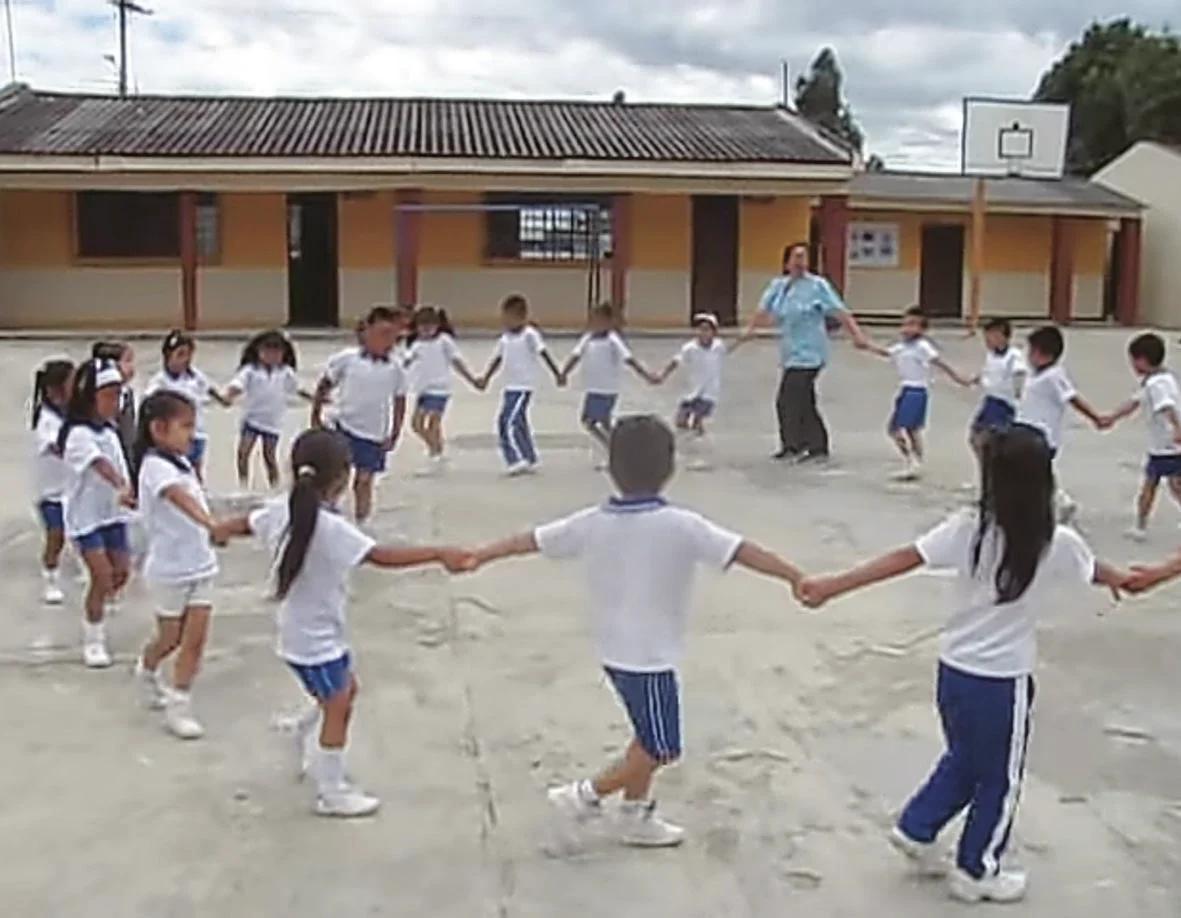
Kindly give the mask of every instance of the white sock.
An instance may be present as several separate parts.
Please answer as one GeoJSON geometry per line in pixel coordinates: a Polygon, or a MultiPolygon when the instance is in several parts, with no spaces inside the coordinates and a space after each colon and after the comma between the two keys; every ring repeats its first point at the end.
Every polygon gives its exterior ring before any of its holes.
{"type": "Polygon", "coordinates": [[[318,705],[313,704],[305,707],[297,716],[295,720],[295,724],[297,732],[306,732],[311,730],[318,721],[321,715],[321,711],[318,705]]]}
{"type": "Polygon", "coordinates": [[[57,584],[59,578],[58,569],[56,568],[43,568],[42,572],[43,578],[47,583],[55,585],[57,584]]]}
{"type": "Polygon", "coordinates": [[[183,690],[175,688],[169,688],[168,693],[168,704],[178,706],[187,706],[191,700],[191,695],[189,690],[183,690]]]}
{"type": "Polygon", "coordinates": [[[89,645],[92,644],[105,644],[105,629],[102,622],[94,623],[84,620],[83,625],[84,642],[89,645]]]}
{"type": "Polygon", "coordinates": [[[625,798],[621,803],[621,809],[626,814],[632,815],[644,812],[651,806],[651,802],[648,798],[633,800],[625,798]]]}
{"type": "Polygon", "coordinates": [[[345,750],[341,748],[327,748],[319,746],[316,767],[316,778],[319,791],[323,793],[337,791],[345,782],[345,750]]]}
{"type": "Polygon", "coordinates": [[[584,803],[596,803],[600,802],[600,796],[595,792],[592,781],[583,779],[577,783],[577,789],[579,797],[584,803]]]}

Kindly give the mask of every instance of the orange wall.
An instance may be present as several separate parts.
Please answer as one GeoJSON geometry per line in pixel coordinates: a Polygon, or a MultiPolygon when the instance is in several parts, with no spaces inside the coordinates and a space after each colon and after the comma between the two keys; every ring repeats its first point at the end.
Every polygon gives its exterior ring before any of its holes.
{"type": "MultiPolygon", "coordinates": [[[[456,212],[424,212],[421,216],[420,267],[457,266],[475,268],[483,264],[486,214],[478,211],[460,211],[456,212]]],[[[423,204],[478,205],[483,203],[483,196],[477,193],[455,193],[431,192],[423,195],[423,204]]]]}
{"type": "MultiPolygon", "coordinates": [[[[899,230],[899,259],[898,270],[918,270],[920,266],[921,246],[921,228],[924,220],[931,222],[932,215],[904,212],[894,212],[851,210],[849,222],[898,224],[899,230]]],[[[960,222],[953,216],[945,222],[960,222]]]]}
{"type": "Polygon", "coordinates": [[[783,248],[791,243],[808,239],[811,216],[810,201],[804,197],[779,197],[767,200],[744,198],[740,200],[739,232],[739,270],[760,271],[777,274],[781,264],[783,248]]]}
{"type": "Polygon", "coordinates": [[[70,265],[73,257],[71,195],[66,192],[38,191],[2,191],[0,195],[0,265],[30,267],[70,265]]]}
{"type": "Polygon", "coordinates": [[[1075,274],[1102,275],[1106,273],[1108,249],[1108,234],[1106,220],[1098,219],[1074,219],[1069,221],[1074,243],[1075,274]]]}
{"type": "Polygon", "coordinates": [[[219,194],[221,243],[219,266],[233,268],[272,268],[285,270],[287,262],[286,239],[286,200],[283,194],[245,194],[219,194]]]}
{"type": "MultiPolygon", "coordinates": [[[[1050,263],[1052,222],[1050,217],[996,215],[987,217],[984,244],[984,270],[989,271],[1003,271],[1033,273],[1048,272],[1050,263]]],[[[971,232],[969,228],[967,245],[970,252],[971,232]]]]}
{"type": "Polygon", "coordinates": [[[339,260],[341,268],[388,268],[394,264],[395,256],[393,194],[386,191],[354,196],[342,195],[338,198],[339,216],[339,260]]]}
{"type": "Polygon", "coordinates": [[[689,270],[691,265],[692,239],[691,197],[684,195],[647,195],[639,194],[632,197],[632,255],[631,268],[639,270],[689,270]]]}

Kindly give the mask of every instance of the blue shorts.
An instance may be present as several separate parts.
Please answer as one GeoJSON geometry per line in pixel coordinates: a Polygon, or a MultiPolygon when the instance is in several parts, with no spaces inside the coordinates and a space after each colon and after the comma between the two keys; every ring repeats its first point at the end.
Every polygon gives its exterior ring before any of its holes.
{"type": "Polygon", "coordinates": [[[320,701],[326,701],[348,689],[351,683],[351,664],[350,655],[346,652],[341,657],[322,663],[310,665],[300,664],[288,661],[288,665],[294,672],[310,695],[320,701]]]}
{"type": "Polygon", "coordinates": [[[430,393],[423,393],[418,395],[416,402],[416,410],[424,413],[441,415],[445,412],[450,396],[446,394],[430,393]]]}
{"type": "Polygon", "coordinates": [[[1036,425],[1027,423],[1022,421],[1014,421],[1012,426],[1036,433],[1044,442],[1052,462],[1055,460],[1058,453],[1058,447],[1051,445],[1044,429],[1036,425]]]}
{"type": "Polygon", "coordinates": [[[926,388],[904,386],[898,394],[889,423],[888,429],[891,433],[900,430],[912,431],[924,429],[926,423],[928,406],[928,392],[926,388]]]}
{"type": "Polygon", "coordinates": [[[37,506],[38,511],[44,527],[47,531],[60,531],[64,529],[64,512],[62,502],[55,500],[42,500],[37,506]]]}
{"type": "Polygon", "coordinates": [[[702,418],[707,418],[711,416],[716,405],[712,400],[701,397],[695,397],[680,401],[678,408],[678,415],[683,418],[691,417],[702,418]]]}
{"type": "Polygon", "coordinates": [[[618,398],[617,394],[587,392],[584,397],[581,419],[584,424],[596,424],[607,426],[611,425],[613,412],[618,398]]]}
{"type": "Polygon", "coordinates": [[[81,553],[100,550],[112,554],[116,553],[127,554],[129,550],[128,530],[125,523],[112,523],[99,528],[74,538],[75,543],[81,553]]]}
{"type": "Polygon", "coordinates": [[[1181,455],[1174,454],[1148,455],[1145,471],[1146,478],[1155,484],[1162,479],[1168,479],[1181,477],[1181,455]]]}
{"type": "Polygon", "coordinates": [[[629,716],[637,740],[648,755],[657,762],[668,763],[679,759],[682,752],[679,689],[676,673],[671,670],[656,672],[635,672],[603,666],[629,716]]]}
{"type": "Polygon", "coordinates": [[[386,470],[387,451],[382,443],[357,436],[338,425],[337,429],[348,441],[351,463],[356,470],[371,473],[380,473],[386,470]]]}
{"type": "Polygon", "coordinates": [[[186,457],[190,464],[195,467],[202,465],[206,453],[207,443],[207,438],[201,437],[193,440],[186,457]]]}
{"type": "Polygon", "coordinates": [[[972,423],[972,432],[992,431],[1006,429],[1012,425],[1015,417],[1015,409],[1008,401],[992,396],[986,396],[981,405],[972,423]]]}
{"type": "Polygon", "coordinates": [[[243,438],[249,437],[262,440],[265,445],[273,449],[277,446],[280,438],[279,434],[262,430],[247,422],[242,422],[240,433],[243,438]]]}

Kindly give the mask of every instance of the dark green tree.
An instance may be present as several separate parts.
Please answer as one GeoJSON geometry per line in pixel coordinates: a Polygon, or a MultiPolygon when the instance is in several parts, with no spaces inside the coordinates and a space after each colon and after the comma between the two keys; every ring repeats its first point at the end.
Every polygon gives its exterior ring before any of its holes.
{"type": "Polygon", "coordinates": [[[1124,18],[1103,24],[1094,22],[1041,79],[1033,97],[1035,101],[1070,103],[1072,107],[1067,154],[1067,168],[1071,173],[1090,175],[1137,141],[1150,140],[1181,145],[1181,42],[1169,32],[1155,33],[1124,18]]]}
{"type": "Polygon", "coordinates": [[[825,46],[811,63],[808,73],[796,81],[794,102],[797,111],[846,143],[860,153],[863,147],[864,137],[843,95],[843,75],[833,50],[825,46]]]}

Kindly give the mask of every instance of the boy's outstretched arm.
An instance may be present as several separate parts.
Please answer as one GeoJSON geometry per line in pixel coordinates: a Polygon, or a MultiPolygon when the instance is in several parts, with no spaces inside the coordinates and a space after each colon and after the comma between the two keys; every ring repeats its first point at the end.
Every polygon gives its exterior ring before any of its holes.
{"type": "Polygon", "coordinates": [[[1140,406],[1139,400],[1135,399],[1129,399],[1120,405],[1112,412],[1102,418],[1106,426],[1110,427],[1122,420],[1136,413],[1140,406]]]}
{"type": "Polygon", "coordinates": [[[1121,591],[1129,589],[1128,584],[1132,576],[1106,562],[1096,560],[1092,582],[1096,585],[1106,586],[1110,591],[1113,597],[1118,602],[1121,598],[1121,591]]]}
{"type": "Polygon", "coordinates": [[[658,376],[652,373],[634,357],[628,357],[624,360],[627,365],[642,378],[653,385],[659,384],[660,380],[658,376]]]}
{"type": "Polygon", "coordinates": [[[818,608],[830,600],[846,593],[905,574],[923,565],[924,561],[915,545],[908,545],[866,562],[839,574],[802,580],[797,589],[797,598],[810,608],[818,608]]]}
{"type": "Polygon", "coordinates": [[[803,578],[802,571],[778,555],[753,542],[743,539],[734,557],[734,563],[762,574],[784,580],[795,588],[803,578]]]}
{"type": "Polygon", "coordinates": [[[1069,400],[1069,404],[1079,413],[1088,419],[1098,430],[1105,430],[1110,428],[1112,422],[1107,417],[1100,415],[1093,406],[1080,396],[1076,394],[1069,400]]]}
{"type": "Polygon", "coordinates": [[[496,542],[479,547],[474,551],[474,555],[480,565],[510,557],[536,553],[539,549],[534,532],[530,531],[511,536],[496,542]]]}
{"type": "Polygon", "coordinates": [[[543,360],[549,369],[554,378],[556,384],[560,386],[563,385],[563,371],[556,363],[548,350],[543,349],[540,353],[543,360]]]}
{"type": "Polygon", "coordinates": [[[959,385],[963,387],[969,387],[974,385],[974,379],[962,375],[953,367],[941,358],[937,358],[931,362],[952,380],[959,385]]]}
{"type": "MultiPolygon", "coordinates": [[[[1181,576],[1181,551],[1170,558],[1156,565],[1133,565],[1130,572],[1122,583],[1123,589],[1132,594],[1139,594],[1181,576]]],[[[1098,565],[1095,573],[1098,575],[1098,565]]]]}

